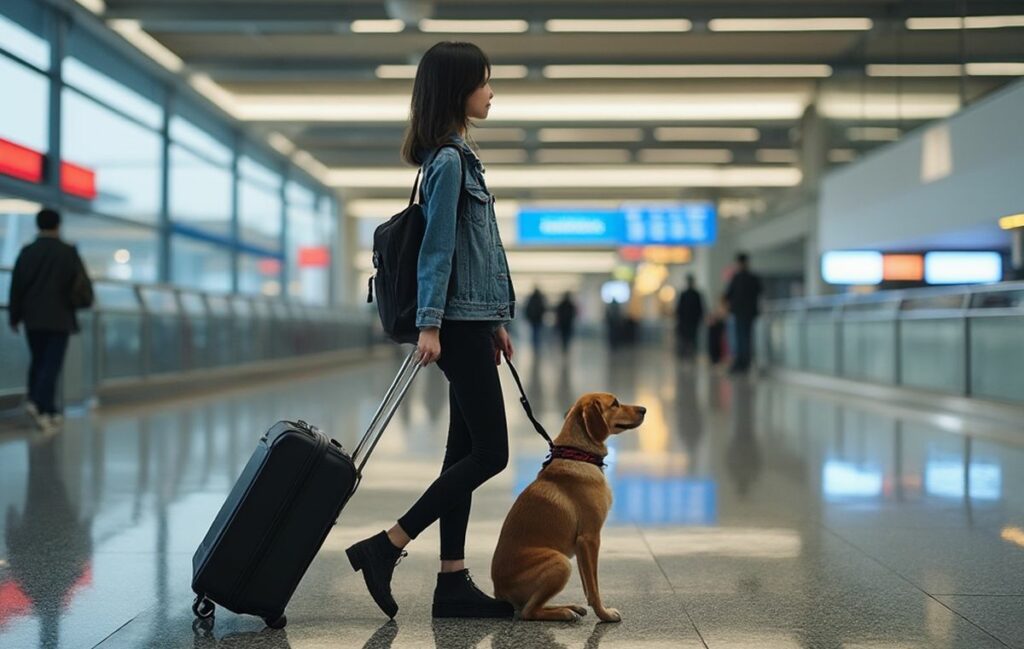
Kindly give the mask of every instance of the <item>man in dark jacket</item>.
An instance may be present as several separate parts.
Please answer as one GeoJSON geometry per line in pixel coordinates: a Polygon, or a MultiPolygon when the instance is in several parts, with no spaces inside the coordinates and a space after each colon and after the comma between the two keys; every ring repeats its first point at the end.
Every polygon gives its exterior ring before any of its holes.
{"type": "Polygon", "coordinates": [[[761,279],[749,269],[749,258],[744,252],[736,256],[737,271],[730,281],[725,296],[735,323],[736,351],[731,371],[735,373],[746,372],[750,367],[752,355],[752,340],[754,323],[759,313],[759,303],[762,290],[761,279]]]}
{"type": "Polygon", "coordinates": [[[678,354],[685,359],[692,359],[696,352],[697,337],[700,325],[704,317],[704,308],[703,297],[695,287],[695,279],[693,275],[688,275],[686,279],[686,288],[681,294],[677,304],[676,315],[677,319],[676,324],[678,340],[678,354]]]}
{"type": "Polygon", "coordinates": [[[17,258],[11,281],[9,303],[10,326],[16,333],[24,322],[31,355],[27,389],[28,395],[27,410],[43,429],[52,429],[59,425],[61,417],[56,404],[55,393],[70,334],[78,331],[75,309],[91,306],[93,296],[92,287],[82,261],[74,247],[59,238],[60,214],[52,209],[43,209],[37,215],[38,237],[34,242],[24,247],[17,258]]]}

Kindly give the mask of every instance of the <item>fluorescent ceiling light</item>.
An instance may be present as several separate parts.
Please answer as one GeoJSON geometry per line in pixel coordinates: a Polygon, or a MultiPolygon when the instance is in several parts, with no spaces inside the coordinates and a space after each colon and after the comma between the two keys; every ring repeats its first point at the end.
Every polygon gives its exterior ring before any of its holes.
{"type": "Polygon", "coordinates": [[[42,209],[42,205],[35,202],[18,199],[0,199],[0,214],[32,214],[36,213],[42,209]]]}
{"type": "Polygon", "coordinates": [[[204,73],[196,73],[189,76],[189,84],[196,90],[222,109],[238,118],[238,112],[239,107],[235,96],[214,81],[204,73]]]}
{"type": "Polygon", "coordinates": [[[794,164],[799,161],[799,156],[795,150],[789,149],[758,149],[755,154],[755,158],[758,162],[767,163],[779,163],[794,164]]]}
{"type": "Polygon", "coordinates": [[[760,139],[760,134],[757,128],[731,127],[662,127],[655,129],[655,138],[660,141],[704,141],[753,142],[760,139]]]}
{"type": "Polygon", "coordinates": [[[866,74],[871,77],[953,77],[960,76],[962,69],[959,64],[870,64],[866,66],[866,74]]]}
{"type": "Polygon", "coordinates": [[[831,76],[833,71],[831,66],[823,64],[681,64],[679,65],[551,65],[543,67],[543,74],[546,78],[557,79],[624,79],[647,78],[823,78],[831,76]]]}
{"type": "Polygon", "coordinates": [[[138,49],[165,68],[173,72],[180,72],[184,66],[183,60],[142,29],[141,24],[136,20],[124,19],[108,20],[108,26],[118,33],[138,49]]]}
{"type": "Polygon", "coordinates": [[[1024,63],[1018,62],[992,62],[990,63],[966,63],[966,70],[967,74],[973,76],[1020,76],[1024,75],[1024,63]]]}
{"type": "Polygon", "coordinates": [[[526,33],[529,28],[529,23],[524,20],[448,20],[424,19],[419,22],[419,27],[422,32],[433,33],[526,33]]]}
{"type": "Polygon", "coordinates": [[[897,128],[881,127],[851,127],[847,129],[847,139],[854,141],[897,141],[902,135],[901,130],[897,128]]]}
{"type": "Polygon", "coordinates": [[[398,33],[404,31],[406,24],[401,20],[393,19],[395,20],[356,20],[351,23],[351,31],[354,33],[398,33]]]}
{"type": "Polygon", "coordinates": [[[873,28],[873,20],[866,18],[734,18],[714,19],[708,22],[709,30],[715,32],[786,32],[809,31],[866,31],[873,28]]]}
{"type": "MultiPolygon", "coordinates": [[[[376,68],[376,76],[381,79],[414,79],[418,68],[418,65],[381,65],[376,68]]],[[[523,65],[496,65],[491,67],[491,79],[519,79],[526,78],[529,71],[527,66],[523,65]]]]}
{"type": "Polygon", "coordinates": [[[639,128],[602,129],[596,128],[543,128],[538,131],[538,139],[543,142],[638,142],[643,140],[643,130],[639,128]]]}
{"type": "MultiPolygon", "coordinates": [[[[790,187],[799,184],[802,175],[798,169],[790,167],[703,167],[659,165],[638,167],[630,165],[610,166],[582,168],[578,166],[522,166],[496,167],[489,170],[487,183],[492,189],[587,188],[671,188],[694,187],[790,187]]],[[[409,187],[414,176],[408,168],[377,168],[356,167],[331,169],[326,182],[332,186],[357,189],[396,189],[409,187]]]]}
{"type": "Polygon", "coordinates": [[[613,32],[625,33],[666,32],[686,32],[692,30],[692,22],[686,19],[615,19],[611,20],[595,19],[551,19],[544,24],[547,32],[575,32],[590,33],[613,32]]]}
{"type": "MultiPolygon", "coordinates": [[[[721,120],[794,120],[803,114],[807,99],[804,93],[793,93],[669,94],[505,94],[495,101],[489,119],[498,122],[560,122],[597,121],[611,122],[721,120]]],[[[407,94],[389,95],[252,95],[235,97],[238,118],[251,121],[405,123],[408,119],[409,101],[407,94]]]]}
{"type": "Polygon", "coordinates": [[[853,93],[825,94],[819,102],[819,113],[826,118],[855,120],[859,119],[880,120],[921,119],[931,119],[948,117],[960,109],[960,100],[956,94],[905,94],[900,96],[877,93],[864,95],[853,93]]]}
{"type": "Polygon", "coordinates": [[[526,130],[518,128],[496,128],[483,126],[479,126],[470,131],[470,139],[480,142],[522,142],[527,136],[526,130]]]}
{"type": "Polygon", "coordinates": [[[958,17],[915,17],[906,19],[906,28],[912,30],[958,30],[963,28],[970,29],[988,29],[1024,27],[1024,15],[1006,15],[1002,16],[970,16],[965,19],[958,17]]]}
{"type": "Polygon", "coordinates": [[[305,150],[298,150],[292,157],[292,161],[306,171],[312,176],[319,181],[326,184],[329,171],[322,163],[305,150]]]}
{"type": "MultiPolygon", "coordinates": [[[[1001,229],[1008,230],[1019,228],[1024,228],[1024,213],[1020,213],[1003,217],[999,219],[999,225],[1001,229]]],[[[2,204],[1,200],[0,204],[2,204]]]]}
{"type": "Polygon", "coordinates": [[[267,135],[267,142],[276,150],[286,156],[289,156],[296,152],[296,147],[293,142],[279,132],[272,132],[267,135]]]}
{"type": "Polygon", "coordinates": [[[620,149],[543,149],[536,152],[535,157],[537,162],[546,164],[553,163],[574,163],[605,164],[628,163],[632,158],[630,150],[620,149]]]}
{"type": "Polygon", "coordinates": [[[851,162],[857,158],[857,151],[853,149],[833,149],[828,152],[828,158],[829,162],[838,164],[851,162]]]}
{"type": "Polygon", "coordinates": [[[79,4],[87,9],[91,12],[97,15],[103,15],[106,11],[106,6],[104,0],[76,0],[79,4]]]}
{"type": "Polygon", "coordinates": [[[733,161],[733,153],[727,149],[643,149],[638,154],[638,161],[644,163],[666,164],[683,163],[726,164],[733,161]]]}

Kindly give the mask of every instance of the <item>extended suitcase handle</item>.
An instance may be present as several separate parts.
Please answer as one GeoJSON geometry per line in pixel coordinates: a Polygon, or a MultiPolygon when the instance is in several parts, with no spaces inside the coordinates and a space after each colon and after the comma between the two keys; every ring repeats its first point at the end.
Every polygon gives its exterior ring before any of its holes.
{"type": "Polygon", "coordinates": [[[387,427],[412,384],[421,367],[418,349],[414,348],[406,358],[378,408],[367,430],[362,437],[352,455],[353,461],[357,463],[357,475],[361,477],[364,466],[378,443],[383,432],[387,427]]]}

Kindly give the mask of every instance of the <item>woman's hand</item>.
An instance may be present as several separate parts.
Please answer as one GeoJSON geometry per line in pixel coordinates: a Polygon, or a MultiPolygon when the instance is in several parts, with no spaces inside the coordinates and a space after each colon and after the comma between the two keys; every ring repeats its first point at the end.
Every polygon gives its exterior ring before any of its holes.
{"type": "Polygon", "coordinates": [[[440,329],[436,327],[431,327],[420,330],[417,347],[420,355],[420,364],[424,367],[438,360],[441,354],[441,348],[439,335],[440,329]]]}
{"type": "Polygon", "coordinates": [[[504,325],[495,330],[493,337],[495,349],[495,359],[496,365],[501,365],[502,352],[511,360],[514,353],[513,345],[510,337],[504,325]]]}

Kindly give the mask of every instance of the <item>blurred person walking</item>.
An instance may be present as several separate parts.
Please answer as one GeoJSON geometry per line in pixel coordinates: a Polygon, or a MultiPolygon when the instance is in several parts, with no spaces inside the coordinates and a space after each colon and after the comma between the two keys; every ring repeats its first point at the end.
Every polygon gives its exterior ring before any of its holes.
{"type": "Polygon", "coordinates": [[[11,280],[9,300],[9,324],[16,334],[24,323],[31,358],[28,373],[26,410],[43,430],[50,431],[58,428],[63,418],[56,402],[56,390],[70,335],[79,331],[75,309],[91,307],[93,300],[93,288],[83,263],[75,247],[60,239],[61,214],[51,209],[43,209],[37,214],[36,221],[39,233],[35,241],[24,247],[17,258],[11,280]]]}
{"type": "Polygon", "coordinates": [[[571,292],[566,292],[561,301],[556,308],[556,326],[560,335],[563,353],[568,353],[574,333],[575,322],[578,315],[578,309],[575,303],[571,292]]]}
{"type": "Polygon", "coordinates": [[[730,281],[725,296],[734,321],[735,331],[735,354],[731,372],[736,373],[746,372],[750,368],[753,352],[753,330],[755,321],[759,313],[760,297],[763,289],[761,279],[749,269],[749,256],[745,253],[739,253],[736,258],[737,271],[730,281]]]}
{"type": "Polygon", "coordinates": [[[711,311],[708,318],[707,340],[710,365],[715,366],[721,363],[725,355],[725,344],[726,324],[728,317],[728,305],[723,295],[711,311]]]}
{"type": "Polygon", "coordinates": [[[531,327],[532,333],[532,341],[535,352],[539,350],[541,345],[543,336],[544,320],[548,307],[544,294],[540,291],[539,287],[535,287],[527,301],[525,309],[526,318],[531,327]]]}
{"type": "Polygon", "coordinates": [[[686,288],[679,297],[676,310],[677,352],[681,358],[688,360],[693,359],[696,354],[699,328],[704,318],[704,301],[702,296],[695,286],[695,279],[693,275],[688,275],[686,279],[686,288]]]}

